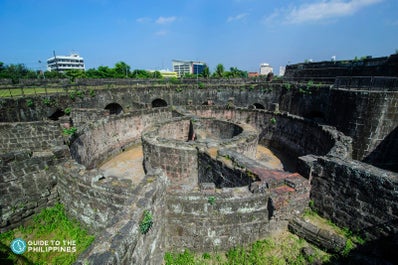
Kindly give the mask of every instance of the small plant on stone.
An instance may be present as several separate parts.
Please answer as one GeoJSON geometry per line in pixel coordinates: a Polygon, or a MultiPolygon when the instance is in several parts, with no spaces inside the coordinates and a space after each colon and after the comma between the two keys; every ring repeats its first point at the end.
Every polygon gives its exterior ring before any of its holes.
{"type": "Polygon", "coordinates": [[[66,115],[70,115],[71,111],[71,109],[72,108],[68,107],[64,110],[64,112],[66,115]]]}
{"type": "Polygon", "coordinates": [[[51,99],[47,98],[44,98],[43,100],[43,104],[45,104],[47,106],[51,106],[52,104],[52,103],[51,99]]]}
{"type": "Polygon", "coordinates": [[[210,205],[214,205],[215,201],[215,197],[213,196],[209,196],[208,198],[208,202],[210,205]]]}
{"type": "Polygon", "coordinates": [[[71,127],[69,128],[64,128],[63,130],[63,134],[66,135],[74,135],[76,133],[77,129],[76,127],[71,127]]]}
{"type": "Polygon", "coordinates": [[[84,91],[80,90],[78,90],[77,89],[76,94],[79,98],[83,98],[84,96],[84,91]]]}
{"type": "Polygon", "coordinates": [[[147,210],[145,210],[143,216],[143,218],[139,225],[140,230],[141,234],[147,234],[151,227],[152,227],[153,223],[153,218],[151,213],[147,210]]]}
{"type": "Polygon", "coordinates": [[[90,88],[89,94],[91,97],[95,97],[95,90],[91,89],[90,88]]]}
{"type": "Polygon", "coordinates": [[[275,125],[277,121],[275,117],[273,117],[270,119],[270,123],[274,125],[275,125]]]}
{"type": "Polygon", "coordinates": [[[26,103],[28,107],[32,107],[34,104],[32,100],[30,99],[29,98],[26,102],[26,103]]]}
{"type": "Polygon", "coordinates": [[[75,100],[76,96],[76,91],[72,91],[69,93],[69,97],[71,100],[75,100]]]}

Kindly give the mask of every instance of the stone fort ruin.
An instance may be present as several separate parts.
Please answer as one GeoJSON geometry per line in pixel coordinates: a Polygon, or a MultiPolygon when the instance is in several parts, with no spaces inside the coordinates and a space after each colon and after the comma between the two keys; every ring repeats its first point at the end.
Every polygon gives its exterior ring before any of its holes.
{"type": "Polygon", "coordinates": [[[69,92],[40,96],[0,99],[0,228],[2,232],[23,224],[34,214],[58,201],[63,203],[68,213],[97,235],[95,242],[78,260],[77,264],[161,264],[165,251],[179,251],[187,248],[199,252],[225,250],[237,245],[244,245],[288,228],[289,222],[301,214],[311,199],[317,212],[339,225],[374,240],[396,237],[398,229],[398,87],[396,78],[378,80],[366,83],[363,78],[337,78],[333,85],[292,82],[267,82],[256,80],[203,80],[200,89],[195,80],[173,84],[160,84],[156,81],[120,80],[110,83],[78,79],[72,87],[60,84],[70,91],[82,91],[82,97],[70,98],[69,92]],[[128,166],[123,176],[106,171],[102,166],[110,159],[135,147],[142,152],[142,159],[134,164],[145,172],[141,175],[128,166]],[[275,166],[258,157],[258,146],[267,147],[280,155],[283,165],[275,166]],[[140,233],[139,226],[145,211],[150,211],[153,217],[153,225],[146,234],[140,233]],[[76,133],[67,136],[61,131],[73,127],[77,129],[76,133]],[[90,94],[90,88],[101,87],[90,94]]]}

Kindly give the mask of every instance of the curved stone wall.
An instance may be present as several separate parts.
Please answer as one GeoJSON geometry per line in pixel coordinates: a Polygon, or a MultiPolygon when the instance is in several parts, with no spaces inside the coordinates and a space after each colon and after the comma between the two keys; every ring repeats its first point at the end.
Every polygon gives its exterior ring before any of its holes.
{"type": "Polygon", "coordinates": [[[332,155],[347,158],[351,158],[351,139],[340,133],[332,127],[320,125],[310,120],[300,117],[292,115],[261,110],[251,110],[238,108],[232,109],[228,109],[211,106],[191,106],[186,108],[195,115],[206,117],[210,117],[235,121],[243,121],[251,125],[259,131],[259,143],[279,150],[283,153],[289,154],[292,158],[296,159],[300,156],[311,154],[320,156],[327,155],[332,155]]]}
{"type": "Polygon", "coordinates": [[[147,110],[137,111],[126,114],[115,116],[113,115],[103,119],[96,121],[83,129],[76,139],[72,143],[70,148],[72,157],[77,161],[89,168],[93,168],[105,161],[110,157],[121,152],[131,145],[140,141],[141,133],[145,127],[150,125],[157,121],[162,121],[166,119],[171,118],[172,114],[168,109],[155,109],[151,110],[147,110]]]}
{"type": "Polygon", "coordinates": [[[186,249],[203,252],[227,250],[235,246],[255,241],[259,239],[267,236],[276,231],[276,227],[271,228],[268,211],[269,207],[268,203],[269,195],[261,193],[253,194],[245,187],[243,188],[233,188],[225,190],[221,193],[216,193],[211,195],[207,195],[199,192],[187,194],[185,193],[176,193],[168,194],[166,201],[167,212],[166,217],[167,221],[166,230],[166,244],[170,250],[177,251],[182,251],[186,249]]]}
{"type": "Polygon", "coordinates": [[[144,154],[144,164],[146,171],[150,171],[159,168],[165,171],[167,176],[171,179],[172,184],[178,186],[183,186],[189,189],[197,188],[198,180],[198,148],[229,148],[241,152],[250,157],[254,157],[258,140],[257,133],[253,128],[247,125],[238,125],[230,122],[212,119],[207,119],[191,117],[179,117],[171,120],[155,124],[145,130],[142,134],[142,142],[144,154]],[[224,130],[227,133],[223,134],[224,130]]]}

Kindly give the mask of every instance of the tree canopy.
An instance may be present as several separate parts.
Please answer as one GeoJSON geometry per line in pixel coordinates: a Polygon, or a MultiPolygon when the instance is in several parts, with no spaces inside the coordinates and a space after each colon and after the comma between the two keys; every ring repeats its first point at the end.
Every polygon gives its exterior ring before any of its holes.
{"type": "MultiPolygon", "coordinates": [[[[150,71],[139,69],[131,70],[131,67],[126,63],[122,61],[118,61],[113,67],[104,66],[100,66],[97,68],[92,68],[85,70],[68,70],[63,72],[51,71],[42,72],[28,69],[24,64],[14,64],[6,65],[2,62],[0,62],[0,78],[12,79],[15,83],[22,79],[49,78],[47,79],[56,78],[68,78],[73,81],[73,80],[81,78],[134,78],[141,79],[152,78],[159,79],[163,78],[161,73],[158,71],[150,71]]],[[[188,74],[184,75],[184,78],[195,78],[199,77],[208,78],[210,77],[215,78],[247,78],[248,75],[246,71],[241,70],[236,67],[231,67],[229,71],[225,71],[224,65],[220,63],[216,67],[215,72],[211,74],[209,67],[205,66],[203,70],[199,75],[193,74],[188,74]]]]}

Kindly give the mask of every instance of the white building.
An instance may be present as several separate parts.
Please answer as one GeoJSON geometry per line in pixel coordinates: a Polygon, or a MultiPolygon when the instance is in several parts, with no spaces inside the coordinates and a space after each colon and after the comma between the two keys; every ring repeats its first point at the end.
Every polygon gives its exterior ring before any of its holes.
{"type": "Polygon", "coordinates": [[[77,54],[73,53],[69,56],[55,56],[48,59],[47,60],[47,70],[50,71],[58,71],[62,72],[68,70],[74,70],[72,69],[79,70],[85,70],[84,59],[77,54]]]}
{"type": "Polygon", "coordinates": [[[176,72],[177,72],[178,77],[184,76],[186,74],[201,74],[206,66],[206,63],[202,62],[194,61],[186,61],[178,60],[174,60],[172,61],[173,67],[173,71],[176,72]]]}
{"type": "Polygon", "coordinates": [[[260,64],[260,75],[267,75],[272,72],[273,72],[273,70],[272,66],[271,66],[267,63],[264,63],[260,64]]]}
{"type": "Polygon", "coordinates": [[[286,70],[286,66],[280,66],[279,69],[279,76],[284,76],[286,70]]]}

